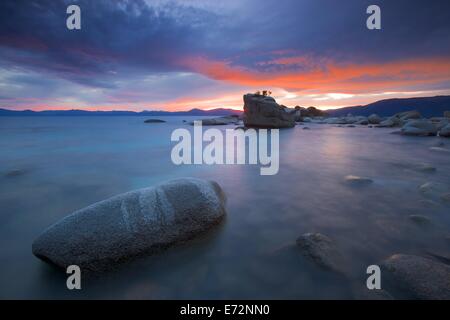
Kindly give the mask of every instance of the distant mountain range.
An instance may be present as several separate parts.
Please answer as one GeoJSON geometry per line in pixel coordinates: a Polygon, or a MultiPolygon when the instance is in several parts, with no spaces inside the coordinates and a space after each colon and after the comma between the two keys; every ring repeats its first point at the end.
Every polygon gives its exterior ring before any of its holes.
{"type": "MultiPolygon", "coordinates": [[[[437,96],[433,97],[407,98],[402,98],[382,100],[363,106],[355,106],[325,111],[331,116],[344,116],[348,114],[366,116],[375,113],[381,116],[389,116],[401,112],[413,110],[419,111],[424,117],[443,116],[444,111],[450,111],[450,96],[437,96]]],[[[223,108],[218,108],[209,110],[193,109],[186,111],[143,111],[139,112],[129,111],[97,111],[75,110],[58,110],[38,111],[26,110],[20,111],[0,109],[0,116],[172,116],[176,115],[185,116],[218,116],[239,115],[243,111],[223,108]]]]}
{"type": "Polygon", "coordinates": [[[4,109],[0,109],[0,116],[179,116],[219,116],[238,115],[242,113],[242,111],[222,108],[207,110],[196,109],[192,109],[188,111],[176,111],[172,112],[168,111],[143,111],[139,112],[129,111],[97,111],[75,110],[52,110],[40,111],[24,110],[20,111],[4,109]]]}
{"type": "Polygon", "coordinates": [[[413,110],[419,111],[424,117],[443,116],[444,111],[450,111],[450,96],[437,96],[433,97],[407,98],[388,99],[382,100],[363,106],[358,106],[348,107],[325,111],[331,116],[344,116],[350,113],[356,116],[368,116],[375,113],[381,116],[389,116],[401,112],[413,110]]]}

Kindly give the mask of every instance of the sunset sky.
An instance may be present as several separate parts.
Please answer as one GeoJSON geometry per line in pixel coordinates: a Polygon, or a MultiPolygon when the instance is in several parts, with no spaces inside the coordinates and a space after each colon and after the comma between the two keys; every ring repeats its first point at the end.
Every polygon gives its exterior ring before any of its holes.
{"type": "Polygon", "coordinates": [[[450,0],[417,1],[411,0],[368,1],[362,0],[196,0],[72,1],[52,0],[24,1],[2,0],[0,4],[0,108],[16,109],[163,110],[209,109],[222,107],[242,109],[242,94],[265,89],[271,90],[278,102],[290,106],[316,106],[322,109],[364,104],[383,99],[397,97],[429,96],[450,94],[450,0]],[[366,7],[377,3],[382,9],[382,30],[369,31],[366,27],[366,7]],[[66,29],[66,9],[69,4],[78,4],[81,8],[82,28],[79,32],[66,29]]]}

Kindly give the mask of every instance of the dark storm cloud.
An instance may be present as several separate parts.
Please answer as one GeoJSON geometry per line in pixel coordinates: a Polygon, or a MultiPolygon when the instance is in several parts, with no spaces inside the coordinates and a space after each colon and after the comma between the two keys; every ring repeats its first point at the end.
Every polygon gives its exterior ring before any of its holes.
{"type": "Polygon", "coordinates": [[[242,5],[221,12],[171,1],[146,2],[142,0],[130,1],[76,1],[82,9],[82,30],[73,32],[65,28],[65,9],[72,1],[45,0],[31,1],[1,1],[0,7],[2,62],[19,64],[54,71],[62,76],[89,83],[93,75],[106,74],[121,66],[137,66],[153,71],[175,70],[180,67],[176,62],[182,56],[205,55],[214,59],[232,59],[234,63],[255,68],[257,62],[268,59],[267,52],[290,49],[297,53],[331,57],[338,59],[356,61],[369,58],[377,61],[421,56],[450,55],[450,1],[376,1],[382,8],[382,30],[371,32],[365,28],[366,8],[374,1],[356,0],[338,2],[329,0],[311,1],[242,1],[242,5]]]}
{"type": "MultiPolygon", "coordinates": [[[[229,0],[225,1],[209,0],[92,0],[88,1],[40,0],[1,0],[0,5],[0,70],[4,70],[0,80],[12,87],[8,92],[0,92],[2,96],[20,95],[19,86],[32,88],[36,98],[46,76],[48,87],[56,91],[66,91],[59,87],[72,83],[82,87],[105,89],[102,95],[91,101],[96,101],[111,96],[107,90],[124,89],[124,83],[133,83],[146,76],[171,73],[170,82],[164,81],[151,82],[159,89],[152,95],[159,97],[163,91],[168,98],[189,92],[191,86],[183,81],[206,85],[205,80],[179,76],[174,73],[194,72],[216,80],[225,80],[238,84],[253,84],[261,72],[266,74],[324,72],[329,65],[344,66],[348,64],[380,65],[402,61],[412,61],[450,57],[450,0],[419,1],[393,0],[372,1],[366,0],[229,0]],[[66,28],[66,9],[69,4],[79,4],[82,14],[82,30],[72,32],[66,28]],[[372,4],[380,5],[382,12],[382,30],[370,31],[366,28],[366,8],[372,4]],[[172,87],[173,82],[179,83],[177,88],[172,87]]],[[[366,75],[363,71],[349,81],[379,82],[397,75],[366,75]]],[[[300,86],[280,81],[280,88],[300,90],[300,86]]],[[[135,92],[133,96],[141,97],[142,93],[135,92]]],[[[129,91],[122,96],[131,96],[129,91]]]]}

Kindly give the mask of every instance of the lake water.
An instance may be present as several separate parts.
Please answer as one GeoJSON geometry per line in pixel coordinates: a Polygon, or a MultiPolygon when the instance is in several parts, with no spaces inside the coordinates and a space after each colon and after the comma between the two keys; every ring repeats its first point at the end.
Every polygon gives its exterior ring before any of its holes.
{"type": "MultiPolygon", "coordinates": [[[[343,128],[330,125],[310,124],[311,130],[303,130],[301,126],[280,131],[280,170],[276,176],[260,176],[260,166],[239,165],[207,166],[176,166],[171,162],[170,153],[174,144],[170,140],[171,132],[178,127],[192,128],[181,121],[190,117],[163,117],[168,122],[161,124],[144,124],[141,117],[0,117],[0,298],[16,298],[181,299],[347,299],[358,298],[366,283],[366,268],[395,253],[424,254],[428,252],[449,253],[450,209],[443,202],[432,208],[425,205],[417,186],[429,181],[450,185],[450,153],[430,150],[441,142],[450,150],[450,141],[442,138],[416,138],[390,134],[393,129],[343,128]],[[66,276],[34,257],[31,252],[32,241],[48,226],[74,211],[117,194],[186,176],[216,180],[223,188],[228,198],[226,220],[208,234],[156,256],[137,259],[105,274],[82,280],[82,291],[68,291],[65,286],[66,276]],[[306,232],[320,232],[332,238],[345,258],[346,272],[342,275],[324,270],[303,256],[295,245],[295,240],[306,232]],[[375,183],[361,188],[350,187],[342,181],[349,174],[371,177],[375,183]],[[428,216],[433,223],[429,226],[418,226],[407,217],[413,214],[428,216]],[[419,163],[427,163],[437,168],[436,172],[421,172],[410,168],[419,163]],[[7,174],[13,170],[22,170],[21,175],[7,174]]],[[[232,126],[216,127],[223,130],[232,126]]]]}

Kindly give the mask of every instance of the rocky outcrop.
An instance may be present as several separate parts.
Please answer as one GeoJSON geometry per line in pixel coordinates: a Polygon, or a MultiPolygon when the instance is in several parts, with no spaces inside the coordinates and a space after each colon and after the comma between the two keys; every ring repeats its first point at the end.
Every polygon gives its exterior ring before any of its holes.
{"type": "Polygon", "coordinates": [[[128,192],[97,203],[73,213],[48,228],[34,242],[32,246],[33,254],[43,260],[64,268],[70,265],[79,265],[83,270],[98,271],[110,268],[137,255],[156,253],[174,244],[186,241],[209,229],[223,218],[225,214],[225,198],[223,192],[218,184],[214,182],[190,178],[170,181],[155,187],[128,192]]]}
{"type": "Polygon", "coordinates": [[[409,121],[402,127],[401,132],[403,135],[420,136],[435,136],[437,133],[437,129],[430,120],[413,120],[409,121]]]}
{"type": "Polygon", "coordinates": [[[419,256],[402,254],[397,254],[392,256],[383,262],[383,267],[389,272],[396,284],[404,289],[413,297],[419,299],[429,299],[433,300],[450,299],[450,266],[443,263],[419,256]]]}
{"type": "Polygon", "coordinates": [[[288,112],[278,104],[276,102],[274,98],[267,96],[252,94],[246,94],[244,97],[244,124],[246,127],[269,128],[290,128],[295,126],[295,115],[288,112]]]}
{"type": "Polygon", "coordinates": [[[447,118],[449,118],[450,120],[450,111],[445,111],[444,113],[444,117],[447,118]]]}

